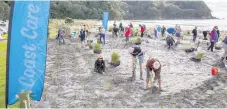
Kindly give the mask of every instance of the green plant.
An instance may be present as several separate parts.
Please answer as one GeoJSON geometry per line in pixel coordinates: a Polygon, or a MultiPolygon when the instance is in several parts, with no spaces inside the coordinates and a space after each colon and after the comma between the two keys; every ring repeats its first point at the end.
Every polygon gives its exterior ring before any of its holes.
{"type": "Polygon", "coordinates": [[[112,56],[112,61],[111,59],[112,63],[115,63],[120,61],[120,57],[117,51],[115,51],[113,52],[111,58],[112,56]]]}
{"type": "Polygon", "coordinates": [[[93,50],[96,51],[101,51],[102,49],[100,43],[96,43],[95,45],[94,43],[94,46],[93,50]]]}
{"type": "Polygon", "coordinates": [[[195,57],[195,59],[201,59],[204,55],[204,53],[202,52],[198,52],[195,57]]]}
{"type": "Polygon", "coordinates": [[[140,44],[141,42],[141,38],[139,37],[137,37],[133,39],[133,43],[136,44],[140,44]]]}
{"type": "Polygon", "coordinates": [[[114,31],[113,30],[113,27],[111,25],[108,30],[110,32],[114,31]]]}

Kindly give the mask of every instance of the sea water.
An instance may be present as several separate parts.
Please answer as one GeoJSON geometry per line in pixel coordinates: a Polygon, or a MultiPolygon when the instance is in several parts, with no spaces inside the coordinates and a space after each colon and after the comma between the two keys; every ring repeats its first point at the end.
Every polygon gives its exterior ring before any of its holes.
{"type": "MultiPolygon", "coordinates": [[[[141,24],[145,24],[148,27],[154,27],[160,25],[160,26],[165,25],[165,27],[169,28],[170,27],[175,27],[176,24],[180,25],[183,29],[193,29],[196,25],[198,28],[198,30],[213,30],[211,29],[215,26],[218,26],[220,31],[226,31],[227,29],[227,19],[206,19],[202,20],[190,19],[185,20],[181,19],[182,20],[129,20],[131,21],[127,20],[116,21],[116,22],[118,26],[121,21],[123,24],[123,26],[127,26],[128,24],[132,23],[134,27],[138,27],[140,23],[141,24]]],[[[115,21],[109,21],[108,24],[108,26],[112,26],[114,22],[115,21]]],[[[101,21],[98,21],[97,24],[100,25],[102,24],[101,21]]]]}

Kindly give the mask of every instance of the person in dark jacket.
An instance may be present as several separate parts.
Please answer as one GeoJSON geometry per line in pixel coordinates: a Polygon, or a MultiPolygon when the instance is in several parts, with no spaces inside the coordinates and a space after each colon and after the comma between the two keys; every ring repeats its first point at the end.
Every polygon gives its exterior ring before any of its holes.
{"type": "Polygon", "coordinates": [[[130,53],[132,57],[132,78],[130,79],[134,80],[135,78],[135,73],[136,61],[137,59],[135,58],[138,58],[140,67],[140,79],[143,80],[143,76],[142,78],[143,73],[142,69],[142,65],[144,58],[144,53],[143,53],[141,48],[140,47],[136,45],[136,46],[131,47],[129,50],[130,53]]]}
{"type": "Polygon", "coordinates": [[[81,29],[80,34],[81,43],[81,47],[83,47],[85,44],[85,36],[86,38],[85,30],[83,29],[81,29]]]}
{"type": "Polygon", "coordinates": [[[195,42],[197,37],[197,28],[196,26],[194,30],[193,28],[192,34],[193,32],[193,42],[195,42]]]}
{"type": "Polygon", "coordinates": [[[105,72],[105,63],[102,56],[101,57],[101,54],[95,62],[95,67],[94,71],[100,74],[104,74],[102,73],[105,72]]]}
{"type": "Polygon", "coordinates": [[[218,40],[220,36],[220,32],[218,28],[219,27],[216,27],[217,31],[216,29],[218,36],[218,40]]]}
{"type": "Polygon", "coordinates": [[[204,39],[202,40],[207,40],[208,31],[203,31],[203,32],[204,39]]]}
{"type": "Polygon", "coordinates": [[[175,41],[172,37],[173,36],[168,35],[166,38],[166,42],[168,46],[168,50],[169,49],[174,45],[175,41]]]}
{"type": "Polygon", "coordinates": [[[166,29],[164,25],[163,26],[161,30],[162,36],[163,37],[164,37],[166,29]]]}

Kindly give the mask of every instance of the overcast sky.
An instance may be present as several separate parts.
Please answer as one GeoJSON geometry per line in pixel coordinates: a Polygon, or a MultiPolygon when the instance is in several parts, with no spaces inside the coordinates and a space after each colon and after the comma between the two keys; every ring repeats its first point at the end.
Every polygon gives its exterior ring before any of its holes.
{"type": "Polygon", "coordinates": [[[227,0],[204,0],[202,1],[206,1],[205,2],[212,11],[212,15],[219,18],[226,18],[227,20],[227,0]]]}

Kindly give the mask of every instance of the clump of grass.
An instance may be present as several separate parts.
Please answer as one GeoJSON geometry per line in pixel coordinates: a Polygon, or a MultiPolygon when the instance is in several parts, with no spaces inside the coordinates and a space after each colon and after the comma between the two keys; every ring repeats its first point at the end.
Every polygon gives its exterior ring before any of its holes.
{"type": "Polygon", "coordinates": [[[112,59],[111,62],[114,63],[119,62],[120,61],[120,57],[117,51],[113,51],[112,56],[111,54],[112,59]]]}
{"type": "Polygon", "coordinates": [[[108,30],[110,32],[114,31],[113,30],[113,26],[110,26],[108,30]]]}
{"type": "Polygon", "coordinates": [[[8,34],[4,34],[1,36],[5,39],[8,39],[8,34]]]}
{"type": "Polygon", "coordinates": [[[102,49],[100,43],[95,43],[94,46],[93,50],[96,51],[101,51],[102,49]]]}
{"type": "Polygon", "coordinates": [[[133,43],[137,45],[137,44],[141,44],[141,38],[139,37],[137,37],[133,39],[133,43]]]}

